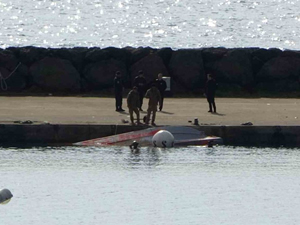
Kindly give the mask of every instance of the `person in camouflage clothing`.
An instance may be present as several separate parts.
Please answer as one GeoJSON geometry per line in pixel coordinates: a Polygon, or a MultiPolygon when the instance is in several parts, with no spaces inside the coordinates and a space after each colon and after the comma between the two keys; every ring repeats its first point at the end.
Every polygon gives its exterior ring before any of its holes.
{"type": "Polygon", "coordinates": [[[155,84],[156,83],[153,83],[150,89],[148,89],[145,95],[145,97],[149,99],[148,107],[147,111],[147,115],[145,123],[148,124],[149,124],[151,114],[152,112],[152,116],[151,125],[156,126],[155,121],[157,109],[158,103],[160,102],[161,98],[161,97],[160,93],[155,84]]]}
{"type": "Polygon", "coordinates": [[[134,86],[132,90],[128,93],[127,98],[127,105],[129,109],[130,118],[132,125],[135,125],[134,121],[133,112],[136,114],[137,118],[137,125],[141,124],[140,121],[140,117],[139,110],[140,102],[138,90],[136,86],[134,86]]]}

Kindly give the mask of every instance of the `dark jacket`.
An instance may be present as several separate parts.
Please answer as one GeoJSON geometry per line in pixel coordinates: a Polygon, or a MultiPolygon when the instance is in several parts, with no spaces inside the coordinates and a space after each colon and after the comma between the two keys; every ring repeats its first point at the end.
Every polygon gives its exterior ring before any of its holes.
{"type": "Polygon", "coordinates": [[[139,99],[139,95],[137,91],[133,90],[132,90],[128,93],[127,98],[127,104],[128,108],[138,108],[140,103],[139,99]]]}
{"type": "Polygon", "coordinates": [[[122,92],[123,90],[123,81],[121,77],[117,77],[117,75],[114,79],[114,86],[115,92],[122,92]]]}
{"type": "Polygon", "coordinates": [[[208,96],[214,96],[215,94],[216,89],[217,85],[215,79],[210,79],[212,80],[207,80],[205,88],[205,94],[208,96]]]}
{"type": "Polygon", "coordinates": [[[165,89],[166,91],[167,86],[166,82],[162,79],[161,80],[157,79],[155,81],[156,86],[162,95],[163,92],[164,94],[165,89]]]}
{"type": "Polygon", "coordinates": [[[133,86],[136,86],[138,89],[138,91],[145,91],[147,86],[147,82],[145,78],[146,77],[140,76],[136,76],[133,83],[133,86]]]}

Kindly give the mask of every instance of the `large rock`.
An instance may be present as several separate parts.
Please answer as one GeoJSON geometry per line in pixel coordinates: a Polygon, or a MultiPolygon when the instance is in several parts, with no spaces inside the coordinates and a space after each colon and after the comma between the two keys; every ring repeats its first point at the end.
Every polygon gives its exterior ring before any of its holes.
{"type": "Polygon", "coordinates": [[[260,61],[265,62],[269,61],[270,59],[278,57],[283,52],[279,49],[271,48],[272,49],[257,48],[253,48],[251,49],[247,49],[250,51],[252,59],[253,58],[258,58],[260,61]]]}
{"type": "Polygon", "coordinates": [[[0,92],[19,92],[23,90],[27,87],[27,83],[26,74],[25,75],[22,71],[26,70],[26,68],[25,66],[20,64],[12,71],[7,70],[6,68],[0,67],[0,92]],[[23,69],[20,68],[23,67],[23,69]]]}
{"type": "Polygon", "coordinates": [[[214,71],[214,64],[218,61],[222,59],[223,57],[229,50],[225,48],[221,47],[217,48],[208,48],[202,49],[202,54],[204,66],[205,71],[209,72],[214,71]]]}
{"type": "Polygon", "coordinates": [[[251,53],[251,59],[252,67],[254,75],[255,76],[260,70],[265,63],[273,58],[279,57],[277,56],[280,55],[282,51],[278,49],[268,49],[256,48],[252,48],[254,49],[250,49],[251,53]]]}
{"type": "Polygon", "coordinates": [[[105,49],[96,48],[90,49],[86,54],[84,59],[87,64],[96,63],[101,61],[105,61],[114,60],[119,61],[126,65],[126,66],[130,65],[131,61],[131,51],[127,48],[121,48],[123,49],[113,47],[103,48],[105,49]]]}
{"type": "Polygon", "coordinates": [[[0,66],[5,68],[9,70],[14,70],[17,66],[19,62],[19,60],[18,60],[13,52],[9,50],[0,50],[0,66]]]}
{"type": "Polygon", "coordinates": [[[91,63],[113,59],[124,63],[125,65],[129,65],[131,62],[131,52],[130,50],[126,48],[121,48],[123,49],[113,47],[110,47],[102,49],[98,48],[95,48],[91,49],[86,53],[85,60],[88,64],[91,63]]]}
{"type": "Polygon", "coordinates": [[[6,49],[8,50],[4,50],[0,51],[0,91],[2,92],[8,91],[8,92],[12,91],[16,91],[18,92],[23,90],[27,85],[27,80],[26,78],[28,74],[28,70],[26,66],[24,64],[20,63],[18,59],[16,57],[13,51],[6,49]]]}
{"type": "Polygon", "coordinates": [[[174,81],[174,82],[179,83],[188,90],[193,90],[204,86],[205,80],[205,74],[201,52],[200,50],[189,50],[185,49],[183,50],[179,50],[173,53],[169,65],[170,74],[174,81]]]}
{"type": "Polygon", "coordinates": [[[223,47],[218,47],[220,48],[206,48],[202,50],[202,55],[204,63],[208,63],[217,61],[223,58],[226,53],[230,50],[223,47]]]}
{"type": "Polygon", "coordinates": [[[107,52],[107,53],[111,59],[114,59],[122,62],[126,65],[129,65],[131,62],[131,52],[126,48],[121,48],[123,49],[112,47],[106,47],[108,48],[104,48],[103,51],[107,52]]]}
{"type": "Polygon", "coordinates": [[[266,82],[282,80],[290,78],[291,79],[296,80],[299,78],[300,72],[300,58],[287,56],[288,57],[280,57],[274,58],[265,63],[261,70],[260,70],[256,76],[257,82],[266,82]]]}
{"type": "Polygon", "coordinates": [[[76,92],[80,90],[80,75],[71,63],[70,61],[57,58],[47,57],[33,64],[30,68],[30,73],[33,84],[47,91],[51,90],[52,91],[72,91],[76,92]]]}
{"type": "MultiPolygon", "coordinates": [[[[287,93],[299,93],[300,89],[300,84],[298,81],[294,80],[287,79],[283,79],[283,80],[272,81],[266,82],[261,82],[256,85],[255,90],[263,95],[272,96],[272,95],[275,96],[278,94],[287,93]]],[[[286,98],[289,95],[285,95],[286,98]]]]}
{"type": "Polygon", "coordinates": [[[40,60],[42,60],[45,56],[48,50],[44,48],[43,48],[28,46],[29,47],[24,47],[20,48],[18,56],[21,63],[22,63],[30,67],[33,63],[35,63],[40,60]]]}
{"type": "Polygon", "coordinates": [[[126,86],[128,86],[127,81],[128,83],[128,76],[126,66],[123,62],[113,59],[108,59],[110,60],[105,60],[89,64],[84,70],[84,74],[83,75],[86,81],[87,87],[91,90],[100,90],[113,87],[113,83],[116,71],[120,71],[122,74],[126,86]]]}
{"type": "Polygon", "coordinates": [[[131,63],[129,64],[134,64],[139,61],[146,57],[147,56],[155,52],[156,50],[152,48],[148,47],[144,48],[145,47],[134,48],[130,48],[129,47],[125,48],[129,51],[130,51],[131,55],[131,63]]]}
{"type": "Polygon", "coordinates": [[[247,51],[246,49],[234,49],[225,54],[222,59],[214,64],[214,71],[216,74],[218,81],[221,82],[237,84],[244,86],[252,85],[254,81],[251,62],[250,60],[250,56],[247,51]]]}
{"type": "Polygon", "coordinates": [[[150,54],[131,66],[130,71],[131,77],[131,81],[132,83],[134,79],[137,75],[138,77],[138,73],[141,69],[144,73],[144,75],[148,83],[150,83],[156,79],[158,74],[162,72],[163,76],[169,76],[169,75],[168,71],[163,62],[163,61],[158,55],[154,54],[150,54]]]}
{"type": "Polygon", "coordinates": [[[64,59],[70,61],[79,73],[81,73],[83,69],[84,65],[84,60],[87,53],[89,51],[88,48],[84,47],[77,47],[75,48],[70,48],[72,49],[67,48],[55,49],[50,49],[46,52],[46,56],[55,58],[59,58],[64,59]]]}
{"type": "Polygon", "coordinates": [[[85,60],[86,61],[89,63],[92,62],[96,62],[106,60],[108,60],[110,57],[107,51],[103,51],[102,49],[98,48],[93,48],[91,49],[86,53],[85,60]]]}
{"type": "Polygon", "coordinates": [[[164,48],[157,50],[156,54],[161,58],[162,58],[162,59],[164,63],[164,65],[168,65],[172,56],[173,50],[170,48],[164,48]]]}

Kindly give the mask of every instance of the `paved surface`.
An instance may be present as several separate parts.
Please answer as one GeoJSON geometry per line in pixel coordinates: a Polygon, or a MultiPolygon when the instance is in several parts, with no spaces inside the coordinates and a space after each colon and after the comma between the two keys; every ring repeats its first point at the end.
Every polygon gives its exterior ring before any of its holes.
{"type": "MultiPolygon", "coordinates": [[[[241,125],[242,123],[251,122],[255,125],[300,125],[300,99],[269,99],[265,98],[257,99],[225,98],[217,98],[216,101],[218,114],[214,114],[208,113],[208,105],[205,98],[166,98],[163,111],[157,113],[156,125],[190,125],[194,118],[198,118],[200,125],[241,125]]],[[[115,112],[115,102],[114,98],[80,97],[0,97],[0,123],[4,124],[30,120],[36,123],[42,123],[47,122],[53,124],[124,124],[121,120],[129,120],[128,110],[126,104],[126,98],[123,99],[123,107],[126,111],[123,113],[115,112]]],[[[147,102],[146,98],[142,109],[146,110],[147,102]]],[[[142,116],[146,115],[146,112],[141,112],[142,116]]]]}

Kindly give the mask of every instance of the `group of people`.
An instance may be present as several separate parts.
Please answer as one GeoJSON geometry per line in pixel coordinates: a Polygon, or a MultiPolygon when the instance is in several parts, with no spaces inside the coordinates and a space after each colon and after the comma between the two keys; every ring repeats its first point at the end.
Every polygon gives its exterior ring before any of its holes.
{"type": "MultiPolygon", "coordinates": [[[[127,98],[127,106],[128,106],[131,123],[135,125],[133,113],[135,113],[137,118],[137,125],[141,124],[140,119],[140,111],[143,111],[142,107],[144,96],[149,100],[148,104],[147,115],[144,120],[145,124],[149,124],[151,116],[151,125],[155,126],[155,120],[156,116],[157,106],[159,106],[159,110],[161,111],[163,107],[164,93],[167,87],[166,82],[162,79],[163,75],[159,72],[157,79],[150,84],[150,88],[144,75],[143,71],[139,71],[133,82],[133,86],[132,90],[128,93],[127,98]]],[[[118,70],[116,76],[114,80],[114,84],[116,104],[116,111],[120,112],[125,111],[122,107],[122,100],[123,84],[121,74],[118,70]]]]}
{"type": "MultiPolygon", "coordinates": [[[[158,105],[160,112],[163,109],[164,93],[167,87],[166,82],[161,78],[163,77],[162,73],[159,73],[156,80],[149,85],[145,79],[143,71],[139,71],[138,76],[136,76],[133,82],[133,86],[132,90],[128,93],[127,98],[127,105],[129,110],[130,120],[134,126],[134,117],[133,113],[137,114],[136,115],[137,125],[141,124],[140,120],[140,111],[143,111],[142,106],[144,97],[148,98],[149,100],[148,104],[147,115],[144,120],[145,124],[149,124],[151,116],[151,125],[156,126],[155,121],[157,109],[158,105]]],[[[207,79],[205,87],[205,95],[209,105],[209,113],[216,113],[215,94],[216,88],[217,86],[215,78],[211,74],[207,74],[207,79]]],[[[120,112],[125,111],[122,107],[122,103],[123,87],[122,77],[120,71],[117,71],[114,81],[115,96],[116,102],[116,111],[120,112]]]]}

